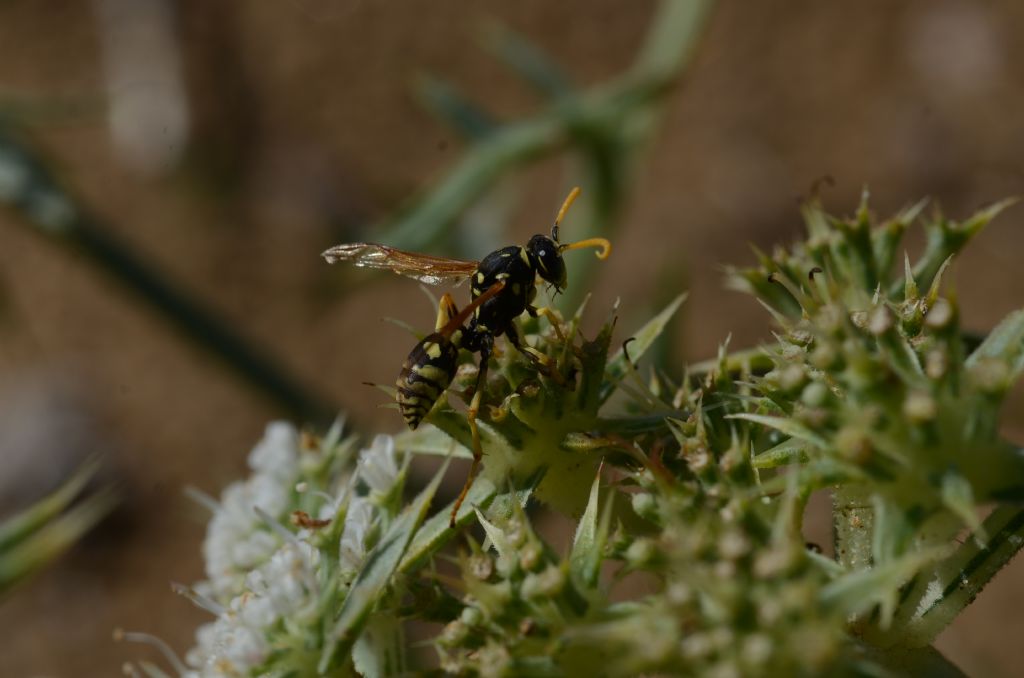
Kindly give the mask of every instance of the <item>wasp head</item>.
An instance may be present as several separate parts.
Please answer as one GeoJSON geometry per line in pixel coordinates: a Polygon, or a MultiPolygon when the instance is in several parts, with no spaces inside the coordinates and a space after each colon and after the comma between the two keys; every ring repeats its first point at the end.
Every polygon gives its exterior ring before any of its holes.
{"type": "Polygon", "coordinates": [[[532,265],[542,279],[552,284],[560,291],[566,287],[567,283],[566,271],[561,253],[561,249],[558,243],[548,236],[538,234],[531,238],[526,249],[532,265]]]}

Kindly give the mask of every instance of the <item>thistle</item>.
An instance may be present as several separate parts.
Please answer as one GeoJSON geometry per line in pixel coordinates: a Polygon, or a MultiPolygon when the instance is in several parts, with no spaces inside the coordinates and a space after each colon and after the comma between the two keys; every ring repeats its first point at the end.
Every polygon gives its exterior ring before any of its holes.
{"type": "MultiPolygon", "coordinates": [[[[338,425],[321,438],[275,423],[249,457],[253,475],[206,502],[214,512],[205,544],[208,580],[180,590],[216,617],[201,629],[179,672],[188,675],[394,675],[433,668],[460,675],[632,675],[640,673],[717,676],[957,673],[929,643],[1024,544],[1024,519],[1018,502],[1024,489],[1024,456],[997,431],[999,405],[1024,368],[1024,312],[1013,313],[980,342],[960,330],[957,301],[944,285],[949,260],[1006,205],[997,205],[959,224],[939,216],[923,221],[928,243],[916,263],[900,254],[901,236],[921,216],[921,203],[878,223],[864,200],[852,218],[830,218],[815,201],[804,206],[807,240],[760,256],[756,267],[731,271],[733,284],[757,295],[775,323],[775,341],[758,349],[733,351],[724,343],[718,355],[675,376],[636,367],[684,299],[680,298],[619,344],[614,314],[591,339],[579,334],[581,313],[525,320],[521,335],[552,369],[543,374],[518,351],[502,351],[482,388],[479,424],[485,468],[449,527],[450,507],[431,506],[446,463],[428,485],[413,493],[405,473],[412,455],[468,457],[473,435],[457,401],[478,378],[474,365],[462,365],[451,388],[416,431],[377,437],[365,449],[338,425]],[[806,545],[802,524],[805,502],[818,489],[833,493],[834,558],[806,545]],[[546,542],[533,522],[541,505],[572,523],[571,541],[546,542]],[[412,631],[437,653],[433,661],[413,650],[412,631]],[[997,506],[982,519],[981,504],[997,506]]],[[[162,675],[149,664],[132,669],[162,675]]]]}

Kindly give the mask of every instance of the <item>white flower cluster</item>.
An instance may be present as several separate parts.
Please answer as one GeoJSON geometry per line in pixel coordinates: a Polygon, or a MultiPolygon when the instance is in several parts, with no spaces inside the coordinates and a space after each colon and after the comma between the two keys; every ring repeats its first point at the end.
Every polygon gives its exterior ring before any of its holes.
{"type": "MultiPolygon", "coordinates": [[[[373,494],[386,495],[394,484],[399,473],[393,438],[387,435],[377,435],[370,447],[361,451],[357,465],[356,477],[366,483],[373,494]]],[[[374,505],[369,497],[354,496],[349,503],[344,529],[340,544],[340,561],[343,567],[353,570],[358,570],[366,553],[366,537],[374,518],[374,505]]]]}
{"type": "Polygon", "coordinates": [[[317,566],[320,560],[320,553],[308,543],[296,540],[285,543],[265,564],[250,572],[246,579],[246,591],[235,597],[214,622],[203,625],[197,630],[197,645],[185,656],[188,664],[200,671],[201,676],[208,677],[244,675],[247,671],[262,664],[268,657],[270,650],[267,634],[282,618],[300,624],[315,618],[319,591],[317,566]]]}
{"type": "Polygon", "coordinates": [[[283,422],[272,422],[267,426],[264,436],[249,455],[249,464],[254,472],[247,480],[233,483],[224,490],[220,503],[208,527],[203,546],[203,552],[210,592],[218,599],[228,599],[242,591],[246,574],[261,563],[267,560],[279,545],[280,539],[260,518],[255,508],[274,519],[279,519],[289,507],[291,493],[299,473],[299,434],[293,425],[283,422]]]}
{"type": "MultiPolygon", "coordinates": [[[[204,544],[208,581],[196,588],[210,594],[209,606],[218,614],[216,620],[197,629],[196,646],[187,654],[188,678],[247,675],[267,661],[272,647],[281,646],[272,639],[275,632],[294,633],[315,625],[318,619],[324,560],[312,529],[303,529],[294,534],[266,525],[266,519],[279,520],[291,507],[292,492],[300,475],[297,431],[289,424],[276,422],[269,425],[264,437],[248,457],[254,475],[227,488],[210,524],[204,544]]],[[[329,499],[319,512],[319,520],[330,520],[348,502],[340,543],[335,541],[343,570],[357,571],[366,556],[366,538],[381,511],[376,500],[391,493],[400,473],[391,436],[377,436],[370,447],[361,451],[354,473],[339,497],[329,499]],[[359,481],[370,490],[369,496],[356,496],[352,490],[359,481]]]]}

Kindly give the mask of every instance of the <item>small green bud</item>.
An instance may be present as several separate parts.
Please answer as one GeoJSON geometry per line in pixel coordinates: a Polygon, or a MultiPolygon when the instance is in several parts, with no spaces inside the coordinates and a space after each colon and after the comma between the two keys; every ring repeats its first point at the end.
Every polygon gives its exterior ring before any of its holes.
{"type": "Polygon", "coordinates": [[[498,557],[495,562],[495,569],[499,577],[506,580],[515,576],[519,571],[519,559],[515,555],[510,553],[502,557],[498,557]]]}
{"type": "Polygon", "coordinates": [[[858,465],[865,465],[873,455],[873,449],[870,441],[861,429],[853,427],[844,427],[835,436],[835,447],[841,457],[858,465]]]}
{"type": "Polygon", "coordinates": [[[483,621],[483,613],[477,608],[472,606],[468,606],[462,609],[459,620],[468,627],[478,626],[483,621]]]}
{"type": "Polygon", "coordinates": [[[933,420],[937,413],[938,407],[933,397],[925,392],[917,391],[908,394],[903,403],[903,413],[905,417],[913,423],[922,423],[933,420]]]}
{"type": "Polygon", "coordinates": [[[527,531],[525,527],[517,517],[512,517],[508,522],[505,527],[504,531],[510,545],[516,548],[520,547],[524,542],[527,536],[527,531]]]}
{"type": "Polygon", "coordinates": [[[461,644],[468,635],[469,629],[466,624],[459,620],[455,620],[446,625],[439,636],[438,641],[442,646],[451,647],[455,647],[461,644]]]}
{"type": "Polygon", "coordinates": [[[718,551],[721,557],[730,560],[737,560],[749,553],[751,547],[750,540],[741,532],[737,530],[729,530],[719,539],[718,546],[718,551]]]}
{"type": "Polygon", "coordinates": [[[879,305],[869,314],[867,329],[876,336],[882,335],[888,332],[893,326],[893,317],[891,311],[885,305],[879,305]]]}
{"type": "Polygon", "coordinates": [[[520,590],[523,597],[527,599],[546,598],[556,596],[563,590],[566,580],[564,572],[557,565],[550,565],[540,573],[527,575],[523,581],[520,590]]]}
{"type": "Polygon", "coordinates": [[[676,581],[670,584],[666,590],[666,597],[669,603],[675,606],[682,607],[687,605],[692,602],[694,597],[692,589],[684,583],[676,581]]]}
{"type": "Polygon", "coordinates": [[[658,506],[654,497],[651,493],[641,492],[633,495],[631,501],[634,512],[641,517],[650,521],[656,521],[658,518],[658,506]]]}
{"type": "Polygon", "coordinates": [[[468,562],[468,569],[470,574],[477,579],[483,581],[489,580],[494,571],[494,561],[488,554],[478,554],[471,557],[468,562]]]}
{"type": "Polygon", "coordinates": [[[810,331],[803,329],[795,329],[789,333],[788,337],[790,341],[800,346],[807,346],[813,341],[814,335],[810,331]]]}
{"type": "Polygon", "coordinates": [[[522,547],[519,556],[519,564],[522,569],[527,572],[535,570],[542,561],[543,551],[536,542],[530,541],[522,547]]]}
{"type": "Polygon", "coordinates": [[[492,641],[475,652],[479,675],[484,676],[499,676],[508,675],[509,664],[511,660],[509,652],[505,647],[497,642],[492,641]]]}
{"type": "Polygon", "coordinates": [[[635,568],[641,568],[652,562],[656,553],[656,549],[654,544],[649,538],[638,538],[630,545],[625,554],[625,558],[628,564],[635,568]]]}
{"type": "Polygon", "coordinates": [[[708,468],[712,462],[712,458],[706,447],[701,444],[686,448],[681,452],[690,470],[696,475],[702,475],[708,468]]]}
{"type": "Polygon", "coordinates": [[[815,367],[822,370],[833,370],[840,369],[842,365],[841,355],[832,342],[820,342],[811,354],[809,359],[811,364],[815,367]]]}
{"type": "Polygon", "coordinates": [[[784,360],[793,362],[802,360],[806,352],[804,347],[797,345],[790,344],[788,345],[784,345],[782,349],[782,356],[784,360]]]}
{"type": "Polygon", "coordinates": [[[833,305],[826,305],[821,308],[814,319],[817,326],[822,330],[832,336],[836,336],[842,333],[844,324],[843,313],[840,309],[833,305]]]}
{"type": "Polygon", "coordinates": [[[819,407],[808,407],[798,406],[794,414],[797,420],[814,429],[819,429],[827,424],[829,417],[829,412],[823,408],[819,407]]]}
{"type": "Polygon", "coordinates": [[[850,320],[858,329],[866,330],[869,325],[869,315],[867,311],[854,311],[850,313],[850,320]]]}
{"type": "Polygon", "coordinates": [[[699,660],[710,656],[714,651],[714,645],[708,633],[697,632],[691,634],[682,640],[680,646],[680,650],[683,657],[692,660],[699,660]]]}
{"type": "Polygon", "coordinates": [[[938,347],[928,351],[925,357],[925,372],[930,379],[934,380],[939,380],[945,375],[948,368],[948,353],[942,348],[938,347]]]}
{"type": "Polygon", "coordinates": [[[925,317],[925,322],[928,327],[934,329],[941,329],[947,326],[953,318],[954,314],[954,310],[952,305],[948,300],[940,298],[935,301],[925,317]]]}
{"type": "Polygon", "coordinates": [[[801,401],[809,407],[816,408],[822,407],[828,399],[829,393],[828,387],[824,383],[816,381],[811,381],[804,389],[801,395],[801,401]]]}

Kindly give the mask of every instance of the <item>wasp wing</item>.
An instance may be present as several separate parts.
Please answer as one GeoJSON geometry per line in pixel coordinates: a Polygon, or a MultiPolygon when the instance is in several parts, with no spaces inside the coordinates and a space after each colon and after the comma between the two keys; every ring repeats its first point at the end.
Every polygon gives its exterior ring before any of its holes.
{"type": "Polygon", "coordinates": [[[476,270],[479,262],[454,259],[406,251],[374,243],[352,243],[334,246],[321,254],[329,263],[348,262],[360,267],[387,270],[433,285],[459,282],[471,276],[476,270]]]}

